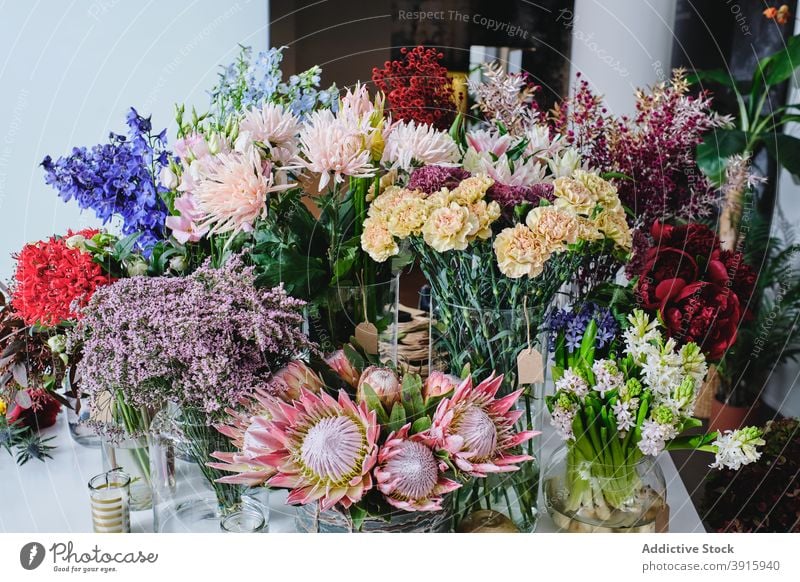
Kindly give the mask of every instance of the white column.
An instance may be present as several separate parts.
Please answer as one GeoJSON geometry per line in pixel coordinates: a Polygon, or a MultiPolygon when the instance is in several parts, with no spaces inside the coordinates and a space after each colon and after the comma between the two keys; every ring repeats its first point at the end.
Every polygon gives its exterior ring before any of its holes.
{"type": "Polygon", "coordinates": [[[571,83],[575,84],[575,74],[579,71],[595,90],[605,96],[610,112],[618,115],[634,113],[634,90],[652,85],[669,77],[676,0],[575,0],[574,11],[562,10],[557,17],[558,21],[572,29],[571,67],[571,83]]]}

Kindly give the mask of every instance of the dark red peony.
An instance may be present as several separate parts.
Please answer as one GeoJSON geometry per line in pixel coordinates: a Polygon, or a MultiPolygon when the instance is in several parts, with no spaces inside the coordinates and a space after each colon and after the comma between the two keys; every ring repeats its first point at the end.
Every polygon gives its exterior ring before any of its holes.
{"type": "Polygon", "coordinates": [[[747,306],[755,284],[755,274],[745,262],[741,253],[722,251],[716,234],[705,225],[693,223],[680,226],[666,225],[656,221],[651,229],[654,245],[647,250],[641,263],[636,291],[637,298],[642,307],[661,314],[669,336],[681,343],[693,342],[699,345],[709,361],[718,361],[736,341],[738,328],[743,318],[749,316],[747,306]]]}
{"type": "Polygon", "coordinates": [[[100,231],[87,229],[74,233],[70,230],[65,237],[52,237],[46,240],[26,245],[16,257],[17,263],[13,287],[12,306],[27,325],[38,324],[46,326],[54,326],[65,321],[77,318],[77,309],[86,305],[97,287],[111,283],[113,279],[106,275],[99,264],[95,263],[91,254],[78,248],[67,246],[67,239],[76,234],[88,239],[100,231]]]}

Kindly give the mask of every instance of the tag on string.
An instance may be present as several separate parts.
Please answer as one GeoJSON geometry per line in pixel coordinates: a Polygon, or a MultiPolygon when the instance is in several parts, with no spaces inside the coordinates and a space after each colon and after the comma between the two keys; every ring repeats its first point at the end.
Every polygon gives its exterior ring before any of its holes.
{"type": "Polygon", "coordinates": [[[521,385],[527,384],[540,383],[544,381],[544,374],[543,359],[541,353],[533,348],[529,347],[522,350],[517,357],[517,370],[518,384],[521,385]]]}
{"type": "Polygon", "coordinates": [[[113,423],[112,407],[113,409],[112,394],[108,391],[99,392],[91,405],[90,412],[90,420],[97,422],[108,424],[113,423]]]}
{"type": "Polygon", "coordinates": [[[356,340],[366,353],[372,355],[377,355],[379,352],[379,344],[378,331],[375,325],[370,322],[362,322],[357,325],[355,329],[355,336],[356,340]]]}

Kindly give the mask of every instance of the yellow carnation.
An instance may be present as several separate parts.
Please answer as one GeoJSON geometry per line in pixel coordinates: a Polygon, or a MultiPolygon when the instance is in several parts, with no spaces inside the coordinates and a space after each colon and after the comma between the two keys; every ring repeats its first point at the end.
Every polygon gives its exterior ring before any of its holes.
{"type": "Polygon", "coordinates": [[[428,216],[428,205],[422,196],[414,195],[419,193],[409,193],[412,194],[398,200],[393,208],[386,211],[387,218],[386,227],[391,234],[402,239],[407,238],[408,236],[420,234],[422,228],[428,216]]]}
{"type": "Polygon", "coordinates": [[[362,249],[368,253],[371,258],[377,262],[384,262],[391,257],[399,253],[399,248],[393,236],[382,222],[373,217],[369,217],[364,221],[361,242],[362,249]]]}
{"type": "Polygon", "coordinates": [[[469,210],[474,219],[474,231],[469,234],[470,237],[482,239],[487,239],[492,235],[491,224],[500,217],[501,211],[499,204],[494,201],[488,203],[484,200],[480,200],[470,206],[469,210]]]}
{"type": "Polygon", "coordinates": [[[385,191],[375,198],[368,207],[368,216],[377,216],[383,214],[388,210],[392,209],[400,199],[407,195],[409,191],[403,188],[396,186],[389,186],[385,191]]]}
{"type": "Polygon", "coordinates": [[[579,240],[588,241],[590,242],[603,239],[604,237],[603,233],[599,230],[593,221],[585,217],[577,216],[579,232],[578,233],[579,240]]]}
{"type": "Polygon", "coordinates": [[[455,202],[463,206],[474,204],[483,198],[486,192],[493,184],[494,180],[485,175],[477,175],[466,179],[460,182],[458,186],[449,193],[448,202],[455,202]]]}
{"type": "Polygon", "coordinates": [[[579,224],[576,215],[569,209],[552,206],[536,207],[529,212],[526,218],[526,223],[533,233],[546,242],[547,246],[551,251],[564,250],[567,244],[574,244],[579,238],[579,224]]]}
{"type": "Polygon", "coordinates": [[[612,211],[604,210],[599,214],[595,220],[596,227],[616,243],[621,248],[627,251],[632,251],[632,234],[626,220],[625,215],[620,206],[620,211],[612,211]]]}
{"type": "Polygon", "coordinates": [[[467,248],[469,233],[475,230],[476,219],[471,214],[468,208],[460,206],[454,202],[449,205],[433,210],[422,228],[423,237],[426,243],[437,251],[442,252],[450,250],[463,250],[467,248]]]}
{"type": "Polygon", "coordinates": [[[545,264],[550,256],[545,247],[544,241],[530,230],[526,225],[518,224],[511,228],[506,228],[498,234],[494,241],[494,248],[500,271],[505,275],[511,278],[519,278],[525,275],[532,278],[541,274],[545,264]]]}
{"type": "Polygon", "coordinates": [[[600,205],[607,209],[614,210],[621,205],[616,187],[611,183],[595,173],[582,170],[576,170],[573,175],[573,178],[582,184],[589,190],[600,205]]]}
{"type": "Polygon", "coordinates": [[[562,208],[568,208],[581,215],[589,216],[597,205],[597,200],[590,189],[586,185],[579,181],[569,177],[561,177],[554,180],[554,187],[555,205],[562,208]]]}

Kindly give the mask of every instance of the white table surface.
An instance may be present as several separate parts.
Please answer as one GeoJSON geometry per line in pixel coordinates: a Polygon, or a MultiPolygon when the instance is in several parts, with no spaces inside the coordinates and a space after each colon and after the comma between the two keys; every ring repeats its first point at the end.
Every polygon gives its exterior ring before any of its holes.
{"type": "MultiPolygon", "coordinates": [[[[100,449],[78,446],[70,437],[63,410],[56,425],[44,431],[46,436],[55,436],[53,458],[43,462],[33,459],[20,468],[4,450],[0,452],[0,532],[30,533],[35,532],[60,533],[92,531],[89,507],[87,483],[91,477],[102,472],[100,449]]],[[[672,461],[666,453],[659,458],[667,483],[671,532],[704,532],[704,528],[672,461]]],[[[284,505],[285,493],[271,493],[270,532],[293,532],[293,508],[284,505]]],[[[544,433],[537,438],[541,439],[543,464],[547,462],[550,453],[560,444],[560,440],[545,422],[544,433]]],[[[152,531],[152,511],[139,511],[132,514],[132,529],[138,532],[152,531]]],[[[546,511],[542,511],[536,532],[554,532],[555,528],[546,511]]]]}

